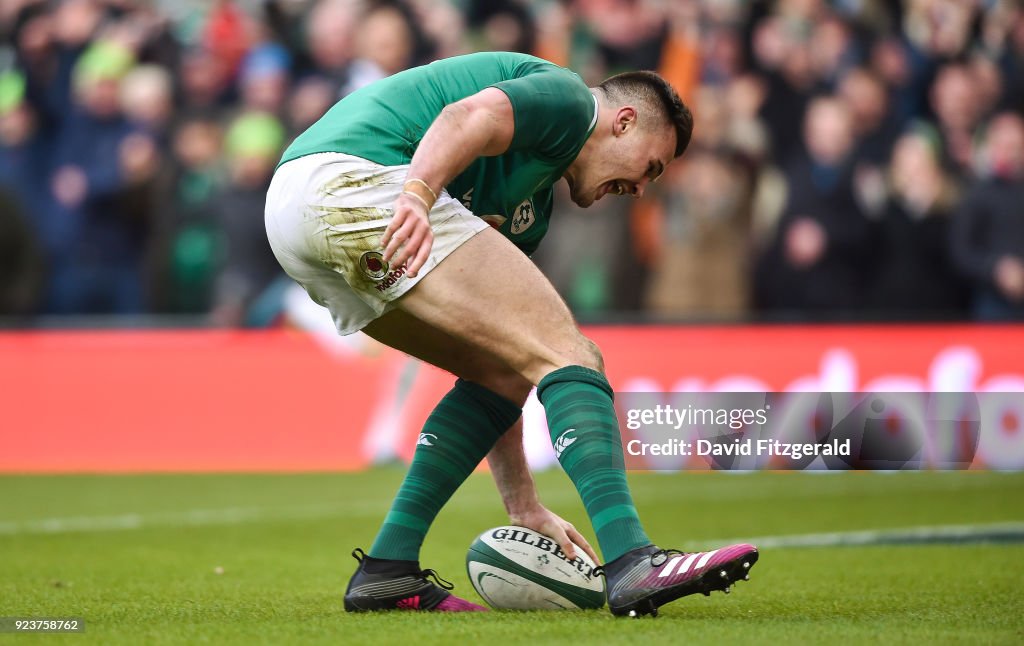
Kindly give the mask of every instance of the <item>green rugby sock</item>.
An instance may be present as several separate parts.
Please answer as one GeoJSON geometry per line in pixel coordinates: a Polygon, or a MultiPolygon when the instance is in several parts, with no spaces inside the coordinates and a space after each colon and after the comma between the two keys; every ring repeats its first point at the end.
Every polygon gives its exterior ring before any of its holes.
{"type": "Polygon", "coordinates": [[[369,553],[372,558],[416,561],[425,536],[437,513],[493,447],[497,441],[520,416],[522,410],[512,402],[482,386],[460,379],[429,416],[420,435],[412,463],[369,553]]]}
{"type": "Polygon", "coordinates": [[[594,528],[605,562],[610,562],[632,549],[652,544],[642,527],[626,481],[620,433],[613,405],[613,391],[602,373],[580,366],[568,366],[546,375],[538,386],[538,396],[545,408],[552,441],[559,462],[577,488],[594,528]]]}

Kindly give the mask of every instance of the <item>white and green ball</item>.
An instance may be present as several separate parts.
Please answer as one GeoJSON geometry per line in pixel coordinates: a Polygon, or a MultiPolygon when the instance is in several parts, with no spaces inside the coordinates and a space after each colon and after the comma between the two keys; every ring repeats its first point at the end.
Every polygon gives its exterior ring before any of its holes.
{"type": "Polygon", "coordinates": [[[497,609],[535,610],[540,609],[600,609],[605,603],[605,578],[595,573],[596,564],[577,546],[575,559],[568,559],[554,539],[527,528],[516,526],[502,526],[485,531],[471,545],[467,555],[467,572],[474,588],[488,604],[497,609]]]}

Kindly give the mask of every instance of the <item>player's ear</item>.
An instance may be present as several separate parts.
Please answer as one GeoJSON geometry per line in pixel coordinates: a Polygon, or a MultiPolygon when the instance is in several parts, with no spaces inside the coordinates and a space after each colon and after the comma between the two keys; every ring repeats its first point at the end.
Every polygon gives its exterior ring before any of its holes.
{"type": "Polygon", "coordinates": [[[618,136],[627,132],[636,127],[637,117],[637,110],[632,106],[623,106],[618,109],[614,125],[615,131],[615,135],[618,136]]]}

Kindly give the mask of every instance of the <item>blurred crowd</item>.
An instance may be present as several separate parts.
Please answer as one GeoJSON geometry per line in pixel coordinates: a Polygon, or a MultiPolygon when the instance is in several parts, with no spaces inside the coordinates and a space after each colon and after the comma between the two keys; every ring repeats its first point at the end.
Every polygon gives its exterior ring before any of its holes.
{"type": "Polygon", "coordinates": [[[265,190],[283,147],[341,97],[376,79],[434,59],[480,50],[521,50],[573,68],[592,84],[617,71],[654,68],[667,77],[693,109],[696,125],[692,147],[640,201],[607,198],[585,212],[557,199],[551,231],[534,258],[581,317],[604,318],[620,313],[657,320],[1024,320],[1024,4],[1015,0],[777,0],[287,0],[187,2],[148,0],[5,0],[0,10],[0,315],[27,317],[72,314],[195,314],[221,325],[260,324],[274,318],[285,282],[267,244],[262,223],[265,190]]]}

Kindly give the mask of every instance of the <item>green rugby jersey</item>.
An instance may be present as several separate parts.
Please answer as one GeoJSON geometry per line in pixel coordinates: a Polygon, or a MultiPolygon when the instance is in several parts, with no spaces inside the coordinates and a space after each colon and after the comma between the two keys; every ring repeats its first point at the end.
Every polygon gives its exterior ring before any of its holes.
{"type": "Polygon", "coordinates": [[[515,130],[509,150],[497,157],[480,157],[446,186],[447,191],[478,216],[484,218],[527,254],[533,253],[547,230],[553,202],[552,188],[578,154],[597,122],[597,101],[577,74],[538,58],[516,53],[478,53],[441,60],[388,77],[354,92],[334,105],[323,117],[303,133],[285,151],[281,163],[316,152],[344,152],[387,166],[408,164],[427,129],[445,106],[489,87],[500,88],[509,98],[514,112],[515,130]]]}

